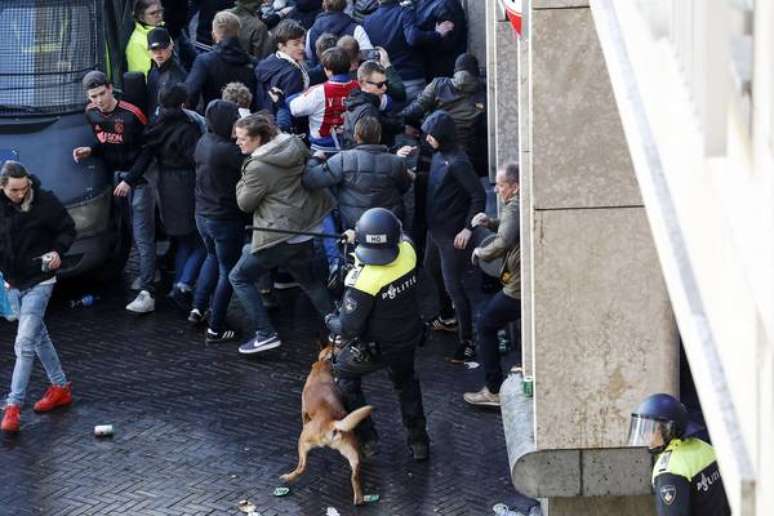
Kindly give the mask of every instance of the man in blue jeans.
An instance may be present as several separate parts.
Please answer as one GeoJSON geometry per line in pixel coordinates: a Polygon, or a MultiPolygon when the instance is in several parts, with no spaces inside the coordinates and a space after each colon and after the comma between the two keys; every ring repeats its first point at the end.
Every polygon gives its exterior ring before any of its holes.
{"type": "Polygon", "coordinates": [[[210,102],[206,109],[208,130],[197,143],[194,153],[194,160],[196,165],[195,214],[197,227],[207,250],[207,255],[196,282],[192,308],[188,320],[193,323],[203,322],[208,305],[211,313],[205,341],[209,343],[227,342],[237,337],[233,330],[226,328],[225,317],[233,291],[228,278],[230,271],[239,259],[244,241],[246,216],[238,207],[236,199],[236,187],[241,175],[241,168],[244,157],[232,138],[233,126],[239,118],[239,107],[235,103],[218,99],[210,102]]]}
{"type": "Polygon", "coordinates": [[[76,234],[74,222],[61,203],[51,192],[41,189],[39,181],[28,173],[23,164],[7,160],[0,170],[0,269],[7,283],[0,287],[7,289],[10,297],[19,301],[11,305],[19,305],[18,328],[14,347],[16,357],[11,386],[0,427],[4,432],[15,433],[19,431],[21,411],[36,354],[44,366],[51,385],[43,397],[34,406],[35,412],[44,412],[72,403],[71,388],[63,371],[57,354],[44,323],[44,314],[56,280],[55,271],[61,267],[62,258],[73,242],[76,234]]]}
{"type": "Polygon", "coordinates": [[[301,184],[309,151],[299,137],[279,132],[271,114],[257,113],[241,119],[235,123],[236,141],[243,153],[249,155],[242,168],[242,176],[236,187],[237,204],[242,211],[253,214],[253,226],[273,229],[273,232],[254,231],[251,243],[244,247],[241,258],[231,272],[229,278],[234,289],[256,330],[255,336],[239,348],[240,353],[253,354],[281,346],[280,339],[273,327],[255,283],[271,269],[280,266],[291,275],[309,297],[322,318],[333,310],[333,303],[325,285],[325,279],[318,274],[315,265],[316,256],[311,236],[282,233],[281,230],[301,232],[320,232],[324,218],[332,209],[335,203],[330,193],[324,190],[308,191],[301,184]]]}
{"type": "MultiPolygon", "coordinates": [[[[463,397],[466,402],[473,405],[500,406],[499,390],[503,381],[497,333],[509,323],[519,319],[521,314],[520,267],[520,229],[519,206],[517,196],[519,189],[519,168],[517,163],[509,163],[497,172],[495,190],[503,203],[499,219],[491,219],[483,212],[473,217],[472,226],[482,225],[498,232],[492,242],[485,246],[475,248],[472,253],[472,260],[474,264],[481,260],[489,262],[499,258],[504,259],[500,277],[504,288],[494,296],[483,309],[478,324],[478,349],[486,384],[480,391],[465,393],[463,397]]],[[[515,346],[521,364],[521,347],[519,341],[515,346]]]]}

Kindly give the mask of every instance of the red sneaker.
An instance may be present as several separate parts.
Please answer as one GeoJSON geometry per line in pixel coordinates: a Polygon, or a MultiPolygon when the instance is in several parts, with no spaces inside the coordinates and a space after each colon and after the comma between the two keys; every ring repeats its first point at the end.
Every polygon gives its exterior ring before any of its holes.
{"type": "Polygon", "coordinates": [[[35,412],[48,412],[58,407],[70,405],[72,402],[71,383],[63,386],[53,385],[49,387],[42,398],[35,404],[33,408],[35,412]]]}
{"type": "Polygon", "coordinates": [[[15,433],[19,431],[20,423],[20,409],[19,405],[7,405],[4,414],[0,428],[3,432],[15,433]]]}

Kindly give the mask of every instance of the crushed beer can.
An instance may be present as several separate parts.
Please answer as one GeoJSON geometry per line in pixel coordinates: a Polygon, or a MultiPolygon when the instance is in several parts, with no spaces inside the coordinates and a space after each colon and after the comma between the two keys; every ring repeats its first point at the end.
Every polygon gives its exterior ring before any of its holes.
{"type": "Polygon", "coordinates": [[[94,435],[97,437],[109,437],[113,436],[114,428],[113,430],[113,425],[98,425],[94,427],[94,435]]]}

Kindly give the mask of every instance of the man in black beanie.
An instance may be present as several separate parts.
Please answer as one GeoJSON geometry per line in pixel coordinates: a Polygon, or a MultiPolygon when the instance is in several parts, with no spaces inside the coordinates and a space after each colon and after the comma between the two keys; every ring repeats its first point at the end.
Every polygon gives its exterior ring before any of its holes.
{"type": "Polygon", "coordinates": [[[453,77],[436,77],[413,102],[399,114],[404,117],[408,126],[419,127],[425,116],[438,110],[445,110],[456,123],[458,141],[463,149],[468,155],[479,176],[487,175],[486,158],[486,87],[480,78],[479,65],[475,55],[464,53],[456,59],[453,77]]]}

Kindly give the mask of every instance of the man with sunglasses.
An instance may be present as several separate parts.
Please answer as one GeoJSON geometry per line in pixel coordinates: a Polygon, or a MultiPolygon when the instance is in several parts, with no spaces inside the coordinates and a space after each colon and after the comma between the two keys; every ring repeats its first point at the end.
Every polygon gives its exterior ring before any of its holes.
{"type": "Polygon", "coordinates": [[[353,148],[357,144],[354,133],[356,124],[366,116],[377,118],[381,127],[381,144],[393,147],[395,136],[403,131],[403,120],[390,114],[391,106],[391,98],[387,95],[388,79],[386,70],[381,64],[374,61],[367,61],[360,65],[357,74],[359,89],[351,91],[345,100],[346,113],[344,114],[343,137],[343,147],[349,149],[353,148]]]}

